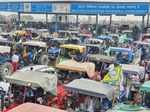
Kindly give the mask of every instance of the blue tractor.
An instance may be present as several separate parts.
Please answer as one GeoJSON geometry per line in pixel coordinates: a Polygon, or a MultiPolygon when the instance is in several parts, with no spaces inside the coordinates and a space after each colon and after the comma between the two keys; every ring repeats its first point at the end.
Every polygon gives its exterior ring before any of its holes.
{"type": "Polygon", "coordinates": [[[48,56],[50,61],[52,61],[56,60],[60,53],[60,48],[56,47],[57,46],[53,46],[49,48],[48,51],[48,56]]]}
{"type": "Polygon", "coordinates": [[[120,63],[121,64],[129,64],[133,62],[134,58],[134,51],[133,53],[132,49],[126,48],[112,47],[109,47],[107,51],[106,51],[108,56],[115,56],[116,57],[116,61],[120,63]]]}

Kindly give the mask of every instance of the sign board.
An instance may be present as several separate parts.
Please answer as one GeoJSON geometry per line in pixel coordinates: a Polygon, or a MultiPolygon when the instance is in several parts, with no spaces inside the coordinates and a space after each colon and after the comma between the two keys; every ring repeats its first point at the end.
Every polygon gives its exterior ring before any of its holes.
{"type": "Polygon", "coordinates": [[[8,3],[0,3],[0,11],[8,11],[8,3]]]}
{"type": "Polygon", "coordinates": [[[53,8],[53,13],[69,13],[70,11],[70,4],[66,3],[55,3],[54,5],[53,3],[53,7],[52,10],[53,8]]]}
{"type": "Polygon", "coordinates": [[[23,9],[23,3],[11,3],[7,2],[9,3],[0,3],[0,11],[4,11],[17,12],[23,11],[24,7],[23,9]]]}
{"type": "Polygon", "coordinates": [[[86,14],[98,14],[105,15],[109,14],[124,15],[128,14],[139,15],[144,15],[148,13],[149,5],[145,3],[146,4],[142,3],[71,3],[71,10],[70,8],[71,13],[86,14]]]}
{"type": "Polygon", "coordinates": [[[31,3],[24,3],[24,12],[31,12],[31,3]]]}
{"type": "Polygon", "coordinates": [[[52,4],[48,2],[49,3],[40,3],[32,2],[34,3],[26,2],[27,3],[19,2],[8,2],[4,3],[0,3],[0,11],[4,11],[17,12],[32,12],[30,13],[34,12],[32,13],[36,12],[39,13],[37,12],[42,13],[51,13],[52,11],[52,4]]]}
{"type": "Polygon", "coordinates": [[[24,10],[24,6],[23,3],[8,3],[8,11],[17,12],[17,11],[20,12],[24,10]]]}
{"type": "Polygon", "coordinates": [[[150,13],[150,4],[146,3],[110,3],[80,3],[76,2],[70,3],[60,3],[42,2],[7,2],[3,1],[5,2],[0,2],[0,11],[4,11],[19,12],[23,12],[40,13],[64,13],[81,14],[92,14],[109,15],[113,15],[111,14],[120,15],[125,15],[129,14],[136,15],[145,15],[148,13],[150,13]]]}
{"type": "Polygon", "coordinates": [[[150,13],[150,3],[149,5],[149,15],[150,13]]]}
{"type": "Polygon", "coordinates": [[[34,2],[32,3],[31,4],[31,12],[34,12],[32,13],[36,12],[39,13],[37,12],[42,13],[51,13],[52,11],[52,4],[48,2],[48,3],[43,2],[45,3],[38,3],[34,2]]]}

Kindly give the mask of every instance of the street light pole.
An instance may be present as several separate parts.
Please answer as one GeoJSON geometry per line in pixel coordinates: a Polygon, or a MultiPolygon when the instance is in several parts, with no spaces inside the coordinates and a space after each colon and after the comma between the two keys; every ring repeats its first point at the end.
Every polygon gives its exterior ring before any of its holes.
{"type": "Polygon", "coordinates": [[[150,11],[147,16],[147,27],[149,27],[150,15],[150,11]]]}

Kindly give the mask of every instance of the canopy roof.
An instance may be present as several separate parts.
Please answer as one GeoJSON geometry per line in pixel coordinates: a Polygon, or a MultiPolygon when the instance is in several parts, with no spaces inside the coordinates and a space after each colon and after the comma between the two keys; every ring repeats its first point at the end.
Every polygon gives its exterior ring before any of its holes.
{"type": "Polygon", "coordinates": [[[124,52],[122,51],[127,52],[131,52],[133,51],[129,48],[125,48],[117,47],[111,47],[109,49],[112,51],[124,52]]]}
{"type": "Polygon", "coordinates": [[[30,46],[41,47],[46,48],[47,46],[48,45],[44,42],[40,41],[35,41],[31,40],[33,41],[27,41],[22,44],[25,45],[30,46]]]}
{"type": "Polygon", "coordinates": [[[100,35],[96,37],[99,39],[106,40],[108,39],[111,40],[112,38],[112,36],[108,35],[100,35]]]}
{"type": "Polygon", "coordinates": [[[141,45],[143,45],[150,46],[150,43],[149,42],[139,41],[135,41],[134,43],[141,45]]]}
{"type": "Polygon", "coordinates": [[[23,86],[29,86],[29,85],[33,88],[41,87],[42,88],[46,91],[51,93],[55,95],[56,95],[57,91],[56,92],[57,86],[57,76],[55,75],[50,74],[46,73],[32,71],[28,71],[20,72],[22,71],[18,71],[14,73],[14,74],[10,76],[6,76],[6,80],[11,83],[14,84],[20,85],[23,86]]]}
{"type": "MultiPolygon", "coordinates": [[[[92,42],[93,43],[102,43],[104,41],[102,39],[90,38],[86,40],[86,43],[90,43],[92,42]]],[[[93,45],[93,46],[97,44],[92,44],[91,45],[93,45]]],[[[89,46],[91,44],[88,44],[89,46]]]]}
{"type": "Polygon", "coordinates": [[[116,58],[111,56],[107,56],[99,54],[89,54],[88,57],[91,61],[96,61],[110,63],[114,63],[116,60],[116,58]]]}
{"type": "Polygon", "coordinates": [[[81,53],[85,51],[86,47],[84,46],[73,44],[64,44],[60,46],[62,48],[75,50],[79,50],[81,53]]]}
{"type": "Polygon", "coordinates": [[[7,40],[9,39],[2,37],[4,36],[0,36],[0,43],[11,44],[15,43],[12,41],[7,40]]]}
{"type": "Polygon", "coordinates": [[[8,46],[0,46],[0,53],[10,53],[11,48],[8,46]]]}
{"type": "Polygon", "coordinates": [[[77,72],[82,72],[87,73],[88,77],[91,78],[95,76],[95,64],[90,62],[83,62],[85,63],[74,61],[76,60],[67,60],[65,61],[64,61],[58,64],[56,64],[56,68],[62,70],[70,71],[77,72]]]}
{"type": "Polygon", "coordinates": [[[147,81],[141,86],[140,91],[150,92],[150,81],[147,81]]]}
{"type": "Polygon", "coordinates": [[[149,109],[147,109],[143,107],[137,105],[133,105],[120,103],[116,105],[111,109],[106,112],[149,112],[149,109]]]}
{"type": "Polygon", "coordinates": [[[31,66],[22,67],[24,68],[17,70],[19,71],[23,71],[21,72],[27,71],[31,71],[31,68],[34,69],[32,71],[36,71],[40,72],[46,70],[55,71],[55,68],[47,66],[48,65],[29,65],[31,66]]]}
{"type": "Polygon", "coordinates": [[[106,97],[111,100],[113,98],[114,88],[113,86],[99,82],[93,80],[85,79],[77,79],[73,81],[66,85],[64,86],[68,89],[74,91],[76,91],[81,94],[86,95],[98,97],[106,97]]]}
{"type": "Polygon", "coordinates": [[[7,111],[10,112],[66,112],[66,111],[54,108],[50,107],[37,104],[29,103],[26,103],[22,104],[16,107],[17,108],[12,108],[14,109],[7,111]]]}
{"type": "Polygon", "coordinates": [[[122,67],[124,73],[135,74],[139,75],[143,78],[144,78],[145,68],[142,66],[135,65],[123,64],[122,67]]]}

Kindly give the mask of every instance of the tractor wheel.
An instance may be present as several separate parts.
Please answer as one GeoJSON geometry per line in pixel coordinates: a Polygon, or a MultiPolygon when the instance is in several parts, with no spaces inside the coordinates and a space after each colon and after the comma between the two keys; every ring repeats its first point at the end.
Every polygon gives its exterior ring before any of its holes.
{"type": "Polygon", "coordinates": [[[6,76],[11,75],[13,71],[13,67],[11,63],[7,62],[8,63],[3,63],[5,64],[1,65],[0,70],[0,74],[2,77],[3,78],[6,76]]]}
{"type": "Polygon", "coordinates": [[[38,61],[39,64],[44,65],[48,65],[49,64],[49,60],[48,55],[44,54],[45,55],[41,55],[38,61]]]}

